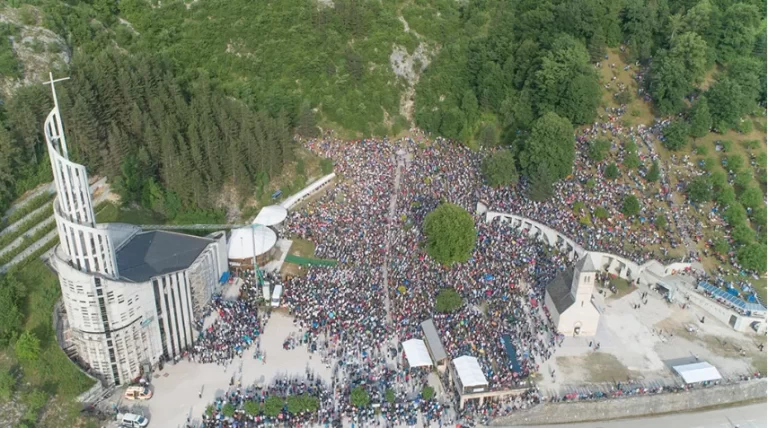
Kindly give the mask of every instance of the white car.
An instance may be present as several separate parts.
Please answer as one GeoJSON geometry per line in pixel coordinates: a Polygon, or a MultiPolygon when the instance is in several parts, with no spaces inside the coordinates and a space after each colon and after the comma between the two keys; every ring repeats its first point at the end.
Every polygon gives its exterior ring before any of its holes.
{"type": "Polygon", "coordinates": [[[117,414],[117,419],[121,426],[135,428],[142,428],[146,427],[149,423],[149,419],[143,416],[135,414],[129,413],[123,414],[117,414]]]}

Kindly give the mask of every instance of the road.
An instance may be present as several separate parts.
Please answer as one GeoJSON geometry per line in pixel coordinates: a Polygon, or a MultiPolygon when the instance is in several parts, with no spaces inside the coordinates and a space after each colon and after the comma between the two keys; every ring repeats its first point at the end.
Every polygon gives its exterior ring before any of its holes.
{"type": "Polygon", "coordinates": [[[572,424],[528,426],[527,428],[551,428],[561,426],[571,428],[692,428],[763,428],[768,426],[768,417],[766,413],[768,409],[766,402],[739,407],[734,407],[709,411],[692,413],[685,413],[663,416],[609,421],[572,424]]]}

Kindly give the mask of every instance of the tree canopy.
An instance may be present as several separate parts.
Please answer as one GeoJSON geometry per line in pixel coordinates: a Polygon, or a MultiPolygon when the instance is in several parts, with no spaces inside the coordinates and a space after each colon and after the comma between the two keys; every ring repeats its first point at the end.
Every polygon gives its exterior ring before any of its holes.
{"type": "Polygon", "coordinates": [[[502,187],[512,185],[517,183],[518,177],[515,158],[511,151],[503,149],[492,154],[485,159],[482,165],[482,171],[486,181],[491,187],[502,187]]]}
{"type": "Polygon", "coordinates": [[[572,171],[575,155],[575,143],[572,126],[568,119],[560,117],[556,113],[548,112],[535,122],[529,136],[521,138],[517,146],[517,155],[522,171],[530,177],[534,175],[542,168],[546,168],[555,181],[567,177],[572,171]]]}
{"type": "Polygon", "coordinates": [[[473,218],[466,210],[456,205],[448,203],[443,203],[426,216],[424,223],[424,232],[426,236],[426,245],[427,253],[438,262],[445,265],[450,265],[468,260],[471,256],[475,246],[476,236],[476,231],[473,218]]]}

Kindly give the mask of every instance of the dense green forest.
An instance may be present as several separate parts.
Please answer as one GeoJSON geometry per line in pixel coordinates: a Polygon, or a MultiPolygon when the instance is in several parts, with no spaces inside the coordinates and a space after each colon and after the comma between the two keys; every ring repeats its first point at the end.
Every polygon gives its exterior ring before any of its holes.
{"type": "MultiPolygon", "coordinates": [[[[502,1],[406,0],[387,2],[365,0],[252,2],[241,0],[172,1],[134,0],[15,0],[6,6],[20,11],[25,24],[41,25],[62,37],[64,50],[73,53],[73,82],[63,85],[76,152],[92,170],[122,179],[128,200],[170,211],[210,208],[223,183],[236,177],[237,184],[265,184],[290,158],[287,127],[297,126],[303,134],[314,135],[314,121],[357,135],[396,134],[411,125],[473,145],[511,144],[520,151],[538,119],[550,112],[574,126],[592,122],[601,104],[601,89],[594,63],[601,60],[609,47],[622,46],[646,76],[641,89],[650,95],[657,116],[685,113],[693,133],[740,128],[744,116],[765,105],[765,2],[754,0],[594,0],[502,1]],[[246,110],[223,97],[239,99],[259,119],[244,133],[265,134],[254,149],[239,132],[246,110]],[[411,62],[415,78],[408,79],[392,71],[404,54],[411,62]],[[236,154],[268,156],[256,165],[226,164],[236,154]],[[160,104],[176,118],[170,121],[151,117],[160,104]],[[415,89],[413,112],[402,106],[409,87],[415,89]],[[202,177],[178,172],[192,166],[203,172],[202,177]],[[117,47],[127,58],[111,53],[112,61],[101,56],[117,47]],[[171,167],[170,154],[182,155],[177,168],[171,167]],[[692,109],[685,97],[699,94],[692,109]],[[162,93],[167,99],[151,101],[147,98],[162,93]],[[157,73],[147,86],[145,73],[157,73]],[[150,56],[150,65],[134,58],[150,56]],[[405,53],[393,60],[396,48],[405,53]]],[[[14,146],[0,161],[0,199],[6,201],[43,177],[36,166],[42,154],[38,131],[43,92],[32,89],[21,91],[3,123],[10,133],[2,144],[14,146]],[[8,174],[5,164],[24,170],[23,174],[8,174]],[[14,109],[35,114],[13,114],[14,109]]],[[[7,77],[19,74],[19,67],[3,41],[0,45],[0,71],[7,77]]],[[[13,34],[19,28],[4,28],[3,35],[13,34]]]]}
{"type": "MultiPolygon", "coordinates": [[[[213,209],[225,182],[235,183],[242,195],[251,195],[253,187],[262,187],[281,172],[283,165],[293,159],[293,145],[289,120],[280,115],[274,117],[265,112],[254,112],[242,103],[225,97],[213,89],[210,82],[203,77],[190,82],[176,78],[173,67],[168,62],[149,55],[130,56],[111,51],[95,57],[77,56],[70,66],[71,81],[60,85],[60,105],[66,125],[71,158],[86,164],[92,172],[111,177],[124,202],[138,202],[172,219],[185,209],[213,209]]],[[[13,131],[1,137],[16,149],[4,154],[2,170],[29,168],[45,157],[41,125],[51,106],[49,87],[31,86],[18,91],[7,107],[7,121],[13,131]]],[[[13,176],[2,177],[9,189],[13,176]]]]}

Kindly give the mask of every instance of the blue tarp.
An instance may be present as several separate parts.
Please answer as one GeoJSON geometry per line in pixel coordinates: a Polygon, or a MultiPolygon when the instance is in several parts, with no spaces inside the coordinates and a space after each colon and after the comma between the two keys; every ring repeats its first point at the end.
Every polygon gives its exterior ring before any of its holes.
{"type": "Polygon", "coordinates": [[[763,312],[767,310],[760,302],[748,302],[738,297],[732,295],[720,288],[703,281],[700,281],[698,285],[715,296],[723,299],[742,309],[749,311],[759,311],[763,312]]]}
{"type": "Polygon", "coordinates": [[[222,274],[220,279],[220,283],[224,284],[225,283],[229,280],[230,276],[230,272],[228,271],[222,274]]]}
{"type": "Polygon", "coordinates": [[[512,342],[511,337],[507,334],[501,336],[501,342],[509,359],[510,360],[513,372],[521,373],[521,368],[516,354],[516,350],[512,342]]]}
{"type": "Polygon", "coordinates": [[[271,197],[274,199],[278,198],[282,195],[282,191],[281,190],[277,190],[277,191],[273,193],[271,197]]]}

